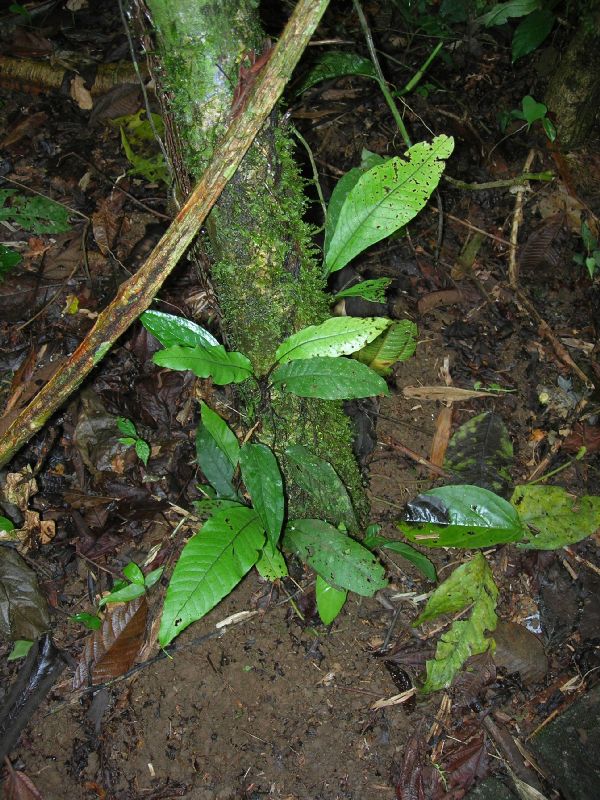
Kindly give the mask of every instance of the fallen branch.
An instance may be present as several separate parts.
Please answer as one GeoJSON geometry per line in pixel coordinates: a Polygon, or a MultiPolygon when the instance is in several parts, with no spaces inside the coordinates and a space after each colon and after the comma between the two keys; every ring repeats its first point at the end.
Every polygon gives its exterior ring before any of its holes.
{"type": "Polygon", "coordinates": [[[0,442],[0,467],[4,466],[24,443],[28,441],[79,386],[90,372],[102,359],[116,341],[151,303],[164,282],[191,242],[227,183],[232,178],[244,156],[281,94],[330,0],[299,0],[297,5],[268,61],[259,74],[245,107],[232,122],[206,171],[171,225],[140,270],[122,285],[113,301],[100,313],[95,324],[75,351],[9,427],[0,442]]]}

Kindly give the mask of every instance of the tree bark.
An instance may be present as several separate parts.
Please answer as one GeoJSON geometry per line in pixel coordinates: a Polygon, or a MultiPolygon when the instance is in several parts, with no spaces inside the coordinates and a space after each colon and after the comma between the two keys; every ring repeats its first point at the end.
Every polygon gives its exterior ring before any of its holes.
{"type": "Polygon", "coordinates": [[[561,62],[548,87],[545,98],[548,108],[553,112],[558,132],[558,140],[561,147],[566,150],[573,149],[583,144],[591,132],[597,115],[600,102],[600,0],[592,0],[583,14],[578,27],[565,52],[561,62]]]}
{"type": "MultiPolygon", "coordinates": [[[[248,355],[258,376],[265,376],[274,362],[275,350],[283,339],[303,327],[321,322],[330,316],[321,265],[316,259],[311,230],[303,220],[306,202],[303,192],[303,182],[294,163],[290,138],[273,112],[209,217],[204,245],[211,258],[211,282],[215,287],[228,346],[248,355]]],[[[159,92],[174,132],[175,156],[194,179],[203,171],[224,128],[243,100],[243,85],[266,58],[268,45],[258,23],[256,0],[147,0],[154,25],[159,67],[159,92]]],[[[267,399],[255,389],[244,389],[239,398],[251,422],[258,421],[257,437],[274,448],[286,471],[284,449],[291,444],[301,443],[332,463],[349,490],[359,513],[365,513],[366,503],[359,471],[352,452],[352,428],[339,402],[299,399],[290,395],[272,394],[267,399]]],[[[324,509],[295,508],[292,496],[290,512],[309,516],[324,509]]]]}

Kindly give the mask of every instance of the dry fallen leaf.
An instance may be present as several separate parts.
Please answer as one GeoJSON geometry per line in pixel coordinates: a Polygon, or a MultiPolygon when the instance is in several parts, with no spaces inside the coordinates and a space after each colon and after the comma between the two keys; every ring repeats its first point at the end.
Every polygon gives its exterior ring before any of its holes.
{"type": "Polygon", "coordinates": [[[450,402],[454,402],[481,397],[494,396],[492,392],[479,391],[463,389],[451,386],[426,386],[416,387],[408,386],[403,388],[403,395],[408,398],[413,399],[437,401],[450,402]]]}
{"type": "Polygon", "coordinates": [[[93,107],[93,101],[91,93],[85,86],[85,82],[82,76],[78,75],[71,80],[70,95],[72,98],[82,110],[91,110],[93,107]]]}
{"type": "Polygon", "coordinates": [[[109,606],[100,629],[94,632],[86,641],[73,678],[73,687],[77,689],[87,685],[97,685],[122,675],[132,667],[143,644],[148,610],[146,598],[142,597],[123,605],[109,606]]]}

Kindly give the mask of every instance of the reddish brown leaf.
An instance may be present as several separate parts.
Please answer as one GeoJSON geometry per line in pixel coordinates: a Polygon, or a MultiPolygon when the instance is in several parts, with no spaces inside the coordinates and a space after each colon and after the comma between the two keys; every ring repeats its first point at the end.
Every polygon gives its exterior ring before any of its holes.
{"type": "Polygon", "coordinates": [[[43,800],[42,796],[33,783],[23,772],[14,769],[7,758],[6,763],[8,775],[3,788],[3,797],[7,800],[43,800]]]}
{"type": "Polygon", "coordinates": [[[496,666],[505,669],[508,674],[519,673],[522,682],[526,685],[542,682],[548,670],[548,662],[542,642],[531,632],[523,626],[517,623],[500,621],[493,634],[496,646],[493,658],[496,666]]]}
{"type": "Polygon", "coordinates": [[[589,455],[600,450],[600,426],[595,426],[578,423],[574,427],[572,433],[563,441],[563,450],[573,453],[578,452],[581,447],[585,446],[589,455]]]}
{"type": "Polygon", "coordinates": [[[106,257],[113,248],[122,222],[122,210],[126,197],[124,193],[120,191],[115,191],[108,197],[101,201],[98,205],[98,210],[92,214],[92,221],[94,237],[101,252],[106,257]]]}
{"type": "Polygon", "coordinates": [[[442,800],[461,800],[472,786],[475,780],[483,778],[487,774],[488,762],[484,735],[482,733],[465,744],[459,743],[457,748],[452,751],[442,765],[448,787],[451,791],[443,789],[443,793],[436,795],[442,800]]]}
{"type": "Polygon", "coordinates": [[[88,638],[83,649],[73,680],[73,687],[77,689],[85,685],[96,685],[120,676],[129,670],[134,663],[143,643],[148,610],[147,600],[143,597],[132,601],[127,604],[114,607],[109,606],[101,628],[88,638]]]}

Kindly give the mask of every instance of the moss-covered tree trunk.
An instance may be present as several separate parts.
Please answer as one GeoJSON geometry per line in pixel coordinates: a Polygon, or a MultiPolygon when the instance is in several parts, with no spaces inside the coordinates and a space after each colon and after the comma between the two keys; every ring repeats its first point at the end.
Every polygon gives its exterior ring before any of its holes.
{"type": "Polygon", "coordinates": [[[574,34],[548,87],[545,99],[548,106],[555,116],[561,147],[571,149],[582,145],[588,137],[598,116],[600,101],[600,0],[592,0],[582,14],[579,26],[574,34]]]}
{"type": "MultiPolygon", "coordinates": [[[[283,339],[303,327],[321,322],[330,315],[320,263],[316,259],[310,230],[303,220],[305,205],[303,182],[294,163],[290,138],[272,114],[209,218],[205,245],[211,260],[211,280],[217,295],[228,345],[247,354],[259,376],[265,376],[273,362],[276,348],[283,339]]],[[[195,181],[210,159],[216,142],[226,127],[239,96],[239,75],[250,75],[268,45],[258,23],[256,0],[148,0],[160,65],[159,81],[181,163],[195,181]]],[[[272,395],[267,399],[256,390],[247,390],[241,399],[247,412],[259,419],[258,437],[274,447],[281,459],[286,445],[301,443],[331,462],[346,484],[360,512],[364,511],[365,503],[359,472],[352,453],[352,429],[339,403],[272,395]]]]}

